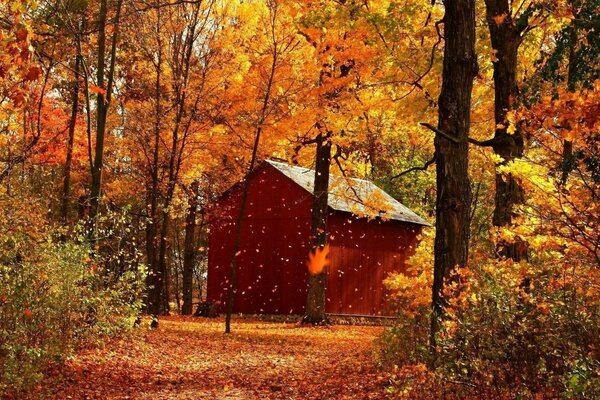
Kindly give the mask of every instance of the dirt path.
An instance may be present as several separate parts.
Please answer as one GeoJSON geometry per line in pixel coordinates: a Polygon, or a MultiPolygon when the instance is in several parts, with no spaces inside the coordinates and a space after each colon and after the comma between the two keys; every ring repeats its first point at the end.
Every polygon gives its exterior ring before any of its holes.
{"type": "Polygon", "coordinates": [[[143,332],[129,340],[113,342],[104,348],[84,352],[68,363],[63,372],[59,371],[43,385],[41,390],[52,392],[52,399],[304,399],[385,399],[385,381],[376,369],[373,359],[373,342],[382,329],[377,327],[335,326],[328,328],[306,328],[297,325],[246,320],[236,320],[232,326],[233,334],[224,336],[222,319],[171,318],[161,320],[159,330],[143,332]]]}

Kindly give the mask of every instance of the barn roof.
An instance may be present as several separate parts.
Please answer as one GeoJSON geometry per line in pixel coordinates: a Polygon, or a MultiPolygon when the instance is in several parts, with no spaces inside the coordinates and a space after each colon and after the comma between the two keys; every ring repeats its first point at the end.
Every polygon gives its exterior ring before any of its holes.
{"type": "MultiPolygon", "coordinates": [[[[370,181],[356,178],[349,178],[331,175],[330,179],[328,203],[329,207],[335,210],[348,212],[361,216],[377,216],[392,220],[407,222],[430,227],[429,223],[370,181]]],[[[267,163],[282,173],[311,194],[313,192],[315,172],[314,170],[266,159],[267,163]]]]}

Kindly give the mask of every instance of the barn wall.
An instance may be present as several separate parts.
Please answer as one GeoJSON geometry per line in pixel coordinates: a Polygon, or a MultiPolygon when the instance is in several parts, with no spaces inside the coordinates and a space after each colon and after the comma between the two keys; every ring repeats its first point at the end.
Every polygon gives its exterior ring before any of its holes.
{"type": "Polygon", "coordinates": [[[390,312],[386,299],[386,291],[382,282],[390,273],[406,270],[406,261],[413,253],[421,227],[416,225],[395,221],[387,221],[358,219],[347,214],[337,212],[330,217],[330,225],[331,265],[328,270],[327,287],[327,313],[372,315],[389,314],[390,312]]]}
{"type": "MultiPolygon", "coordinates": [[[[308,277],[306,263],[309,250],[310,220],[312,196],[274,168],[266,165],[252,175],[245,220],[243,226],[240,252],[238,256],[238,281],[233,312],[276,314],[302,314],[305,307],[308,277]]],[[[402,222],[358,219],[344,212],[330,212],[329,219],[331,265],[328,269],[327,296],[327,313],[377,315],[386,313],[385,291],[382,282],[391,271],[404,271],[406,258],[412,253],[420,227],[402,222]]],[[[224,312],[229,278],[229,272],[242,186],[226,194],[209,212],[209,245],[207,299],[217,303],[219,312],[224,312]]]]}
{"type": "MultiPolygon", "coordinates": [[[[310,232],[310,212],[312,204],[312,196],[272,167],[268,166],[260,169],[251,177],[251,181],[245,220],[243,224],[241,245],[238,263],[237,291],[234,303],[234,312],[251,313],[269,313],[273,314],[302,313],[306,299],[307,270],[304,263],[308,253],[308,240],[310,232]]],[[[241,186],[223,198],[210,213],[209,220],[210,226],[207,295],[209,301],[217,302],[219,310],[223,313],[229,281],[229,267],[233,250],[237,217],[241,200],[241,186]]]]}

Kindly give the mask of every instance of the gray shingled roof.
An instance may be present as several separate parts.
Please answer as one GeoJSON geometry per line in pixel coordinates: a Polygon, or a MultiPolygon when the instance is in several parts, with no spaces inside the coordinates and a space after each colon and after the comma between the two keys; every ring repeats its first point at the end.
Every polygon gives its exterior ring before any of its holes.
{"type": "MultiPolygon", "coordinates": [[[[426,226],[430,226],[430,224],[407,207],[402,204],[370,181],[356,178],[347,178],[331,174],[329,189],[328,206],[335,210],[349,212],[361,216],[377,216],[393,220],[403,221],[426,226]],[[374,208],[375,206],[384,210],[374,208]]],[[[315,171],[313,170],[271,160],[264,161],[272,166],[310,193],[313,193],[315,171]]]]}

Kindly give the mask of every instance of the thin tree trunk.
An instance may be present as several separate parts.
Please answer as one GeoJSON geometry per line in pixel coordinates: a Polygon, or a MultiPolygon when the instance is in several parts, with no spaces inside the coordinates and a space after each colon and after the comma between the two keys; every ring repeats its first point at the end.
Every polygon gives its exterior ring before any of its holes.
{"type": "Polygon", "coordinates": [[[81,58],[79,52],[77,52],[74,65],[74,78],[72,90],[72,102],[71,115],[69,123],[67,148],[64,169],[63,185],[60,217],[62,222],[66,223],[68,218],[71,176],[74,140],[79,104],[79,93],[80,85],[79,81],[80,77],[81,58]]]}
{"type": "MultiPolygon", "coordinates": [[[[311,237],[310,241],[311,251],[315,251],[324,247],[327,243],[327,228],[329,181],[331,154],[331,142],[328,136],[324,136],[320,133],[316,139],[317,147],[316,151],[315,174],[313,194],[314,194],[311,218],[311,237]]],[[[326,270],[320,273],[309,277],[306,309],[302,322],[309,324],[318,324],[329,323],[326,314],[326,270]]]]}
{"type": "Polygon", "coordinates": [[[436,335],[439,329],[445,303],[443,296],[444,280],[450,276],[452,271],[467,264],[468,260],[469,226],[469,212],[471,193],[468,175],[468,136],[470,124],[470,111],[473,80],[477,72],[477,62],[474,48],[475,42],[475,0],[444,0],[445,10],[444,24],[445,40],[442,87],[439,101],[438,130],[444,134],[436,133],[435,142],[437,188],[436,201],[436,225],[434,275],[432,291],[431,345],[432,355],[436,353],[436,335]],[[455,138],[456,142],[450,140],[444,136],[455,138]]]}
{"type": "Polygon", "coordinates": [[[167,262],[168,234],[170,227],[170,215],[168,211],[163,211],[162,219],[161,232],[159,240],[159,251],[158,268],[160,272],[160,276],[162,277],[162,293],[157,300],[159,300],[160,314],[167,315],[170,309],[169,304],[170,293],[169,286],[170,285],[169,272],[167,262]]]}
{"type": "Polygon", "coordinates": [[[157,247],[159,243],[158,233],[159,231],[158,222],[159,172],[159,150],[162,112],[161,109],[161,91],[160,87],[161,81],[162,55],[162,49],[160,31],[160,8],[156,8],[157,16],[156,29],[158,45],[158,49],[157,60],[155,66],[156,79],[155,80],[155,109],[154,136],[152,165],[150,167],[151,181],[148,196],[149,210],[148,215],[149,217],[146,226],[146,249],[147,261],[150,271],[147,281],[149,293],[148,300],[148,309],[152,316],[151,327],[156,328],[158,325],[158,317],[161,309],[162,279],[163,277],[161,269],[159,268],[157,247]]]}
{"type": "Polygon", "coordinates": [[[119,24],[121,9],[123,0],[118,0],[113,25],[114,32],[112,37],[111,52],[111,59],[108,74],[105,76],[106,58],[105,60],[106,42],[107,14],[107,0],[101,0],[100,9],[98,20],[98,29],[99,33],[98,37],[97,86],[103,90],[97,93],[96,109],[97,113],[96,128],[96,138],[94,159],[92,165],[91,176],[90,199],[90,228],[89,235],[93,242],[95,239],[96,221],[99,209],[101,195],[104,152],[104,147],[106,132],[106,121],[108,108],[110,104],[116,61],[116,51],[119,34],[120,22],[119,24]],[[105,77],[107,80],[105,88],[105,77]]]}
{"type": "Polygon", "coordinates": [[[180,251],[179,236],[180,235],[176,234],[177,239],[177,256],[172,252],[170,260],[171,265],[170,270],[174,272],[173,277],[174,275],[174,297],[177,308],[177,313],[181,314],[181,300],[179,295],[180,291],[179,277],[180,265],[180,256],[181,252],[180,251]],[[177,262],[174,261],[177,260],[177,262]]]}
{"type": "MultiPolygon", "coordinates": [[[[248,194],[250,187],[250,174],[254,169],[263,126],[267,116],[268,108],[278,60],[278,50],[275,42],[277,38],[273,37],[272,59],[270,71],[264,95],[259,118],[256,125],[255,136],[252,154],[247,175],[244,182],[244,186],[240,208],[236,226],[236,232],[230,267],[230,276],[226,304],[225,333],[231,333],[231,317],[234,305],[235,292],[237,285],[237,258],[241,243],[242,224],[246,210],[248,194]]],[[[272,24],[275,24],[276,16],[276,8],[271,9],[272,24]]],[[[275,27],[272,25],[272,32],[275,33],[275,27]]]]}
{"type": "Polygon", "coordinates": [[[174,195],[186,141],[192,119],[191,116],[183,130],[182,138],[180,138],[180,131],[185,111],[188,80],[194,43],[197,30],[199,8],[196,8],[192,22],[187,26],[185,44],[182,50],[182,57],[179,61],[179,53],[174,53],[175,76],[173,80],[176,84],[174,106],[176,113],[173,129],[168,170],[167,187],[162,206],[161,221],[161,227],[159,239],[158,259],[157,259],[159,275],[162,279],[162,297],[157,291],[160,313],[168,313],[169,309],[168,301],[170,296],[168,266],[166,258],[168,246],[168,235],[171,221],[170,210],[171,203],[174,195]]]}
{"type": "MultiPolygon", "coordinates": [[[[569,34],[571,46],[569,52],[567,79],[567,89],[572,93],[575,89],[576,84],[575,79],[575,49],[577,37],[577,28],[574,26],[570,26],[571,30],[569,34]]],[[[561,183],[563,186],[567,184],[568,176],[574,167],[573,146],[573,141],[564,138],[563,145],[563,150],[561,168],[561,183]]],[[[570,3],[574,11],[577,10],[573,0],[568,3],[570,3]]],[[[574,18],[578,18],[577,14],[574,18]]]]}
{"type": "Polygon", "coordinates": [[[196,217],[198,205],[199,186],[199,182],[196,180],[192,182],[190,189],[190,197],[188,201],[188,208],[186,216],[185,228],[184,252],[182,286],[183,292],[183,298],[182,315],[192,315],[193,287],[193,274],[196,257],[196,217]]]}

